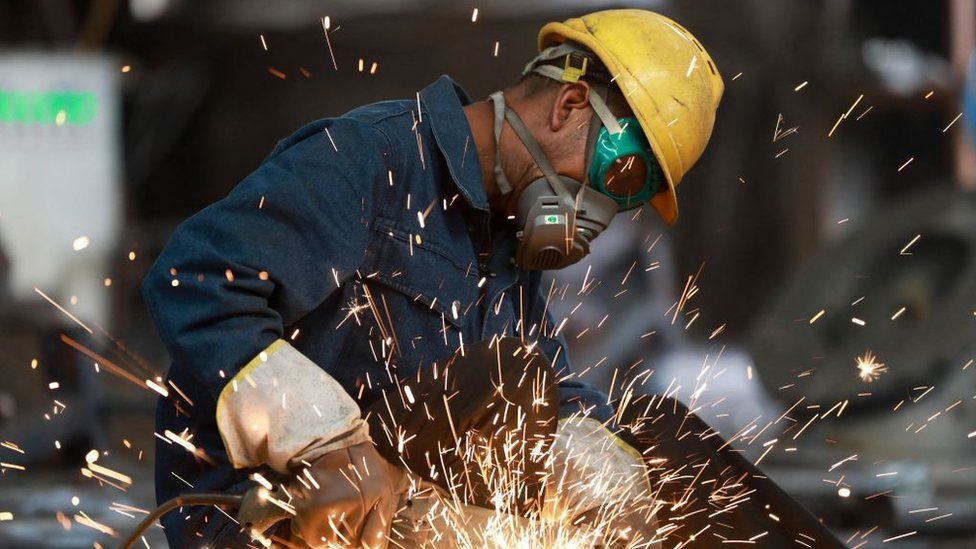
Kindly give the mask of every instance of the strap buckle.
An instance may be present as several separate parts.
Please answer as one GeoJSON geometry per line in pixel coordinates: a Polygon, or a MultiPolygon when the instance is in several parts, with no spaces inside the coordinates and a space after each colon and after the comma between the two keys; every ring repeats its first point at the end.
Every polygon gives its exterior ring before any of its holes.
{"type": "Polygon", "coordinates": [[[586,74],[588,58],[578,52],[573,52],[566,55],[565,60],[564,68],[562,76],[563,81],[568,82],[578,82],[579,79],[586,74]],[[579,59],[582,61],[580,65],[576,66],[573,65],[573,58],[579,59]]]}

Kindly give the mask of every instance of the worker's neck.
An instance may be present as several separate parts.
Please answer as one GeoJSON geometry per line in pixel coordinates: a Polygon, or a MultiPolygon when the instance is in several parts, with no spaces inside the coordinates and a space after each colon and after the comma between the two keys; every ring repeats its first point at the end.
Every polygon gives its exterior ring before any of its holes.
{"type": "Polygon", "coordinates": [[[480,165],[485,192],[492,213],[500,216],[504,219],[510,219],[516,212],[516,203],[521,187],[521,182],[530,181],[542,176],[534,160],[508,125],[503,126],[500,142],[496,143],[494,136],[494,105],[489,100],[466,105],[463,109],[468,121],[480,165]],[[500,148],[501,166],[513,190],[504,195],[499,189],[495,173],[495,157],[500,148]]]}
{"type": "Polygon", "coordinates": [[[498,188],[494,170],[495,163],[496,147],[494,136],[494,116],[492,104],[488,101],[481,101],[463,107],[464,113],[468,121],[481,170],[483,184],[490,207],[494,213],[503,210],[503,197],[498,188]]]}

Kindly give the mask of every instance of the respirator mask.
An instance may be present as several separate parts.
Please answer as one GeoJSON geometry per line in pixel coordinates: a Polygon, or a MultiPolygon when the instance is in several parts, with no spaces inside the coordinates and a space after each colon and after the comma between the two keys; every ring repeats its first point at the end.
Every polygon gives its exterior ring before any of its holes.
{"type": "MultiPolygon", "coordinates": [[[[529,270],[561,269],[579,261],[589,253],[592,241],[604,231],[617,211],[635,208],[646,202],[662,187],[663,175],[637,120],[633,118],[615,118],[605,103],[609,84],[593,83],[590,90],[589,102],[593,112],[586,148],[586,181],[582,182],[557,174],[529,130],[515,112],[506,106],[502,92],[496,92],[488,96],[494,105],[494,132],[496,151],[494,171],[499,190],[506,196],[513,190],[502,170],[497,146],[506,120],[544,176],[525,186],[518,200],[516,218],[518,243],[514,259],[519,268],[529,270]]],[[[546,49],[527,66],[523,74],[531,72],[562,82],[575,82],[587,72],[588,55],[568,43],[546,49]],[[548,63],[565,56],[564,68],[548,63]]]]}

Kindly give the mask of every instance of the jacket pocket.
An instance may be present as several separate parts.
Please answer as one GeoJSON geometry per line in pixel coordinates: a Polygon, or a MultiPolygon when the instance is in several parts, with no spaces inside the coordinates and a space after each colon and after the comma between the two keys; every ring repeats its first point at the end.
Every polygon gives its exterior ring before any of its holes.
{"type": "Polygon", "coordinates": [[[474,325],[467,321],[477,314],[477,267],[473,265],[469,268],[452,252],[453,248],[425,241],[422,233],[419,243],[414,235],[397,227],[393,222],[381,218],[373,220],[365,257],[349,295],[349,310],[338,376],[345,387],[353,387],[361,406],[368,406],[394,387],[393,378],[409,379],[421,369],[449,358],[458,348],[471,343],[474,325]]]}
{"type": "Polygon", "coordinates": [[[466,263],[457,258],[447,246],[424,240],[423,233],[419,236],[406,232],[384,218],[378,218],[372,224],[373,234],[367,250],[366,271],[359,273],[366,284],[374,281],[403,294],[419,306],[425,306],[432,312],[442,315],[445,321],[459,328],[464,326],[467,317],[473,309],[478,295],[477,285],[478,271],[474,262],[466,263]]]}

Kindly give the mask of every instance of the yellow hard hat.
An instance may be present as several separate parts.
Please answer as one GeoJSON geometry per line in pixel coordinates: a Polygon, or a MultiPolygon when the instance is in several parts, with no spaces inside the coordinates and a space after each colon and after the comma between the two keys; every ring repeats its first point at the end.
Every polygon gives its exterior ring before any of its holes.
{"type": "Polygon", "coordinates": [[[650,202],[667,224],[674,224],[678,213],[675,189],[684,175],[700,157],[710,137],[724,85],[712,59],[693,35],[669,18],[646,10],[623,9],[601,11],[560,22],[548,23],[539,32],[539,51],[571,40],[587,48],[597,56],[612,76],[638,120],[667,179],[668,187],[655,195],[650,202]]]}

